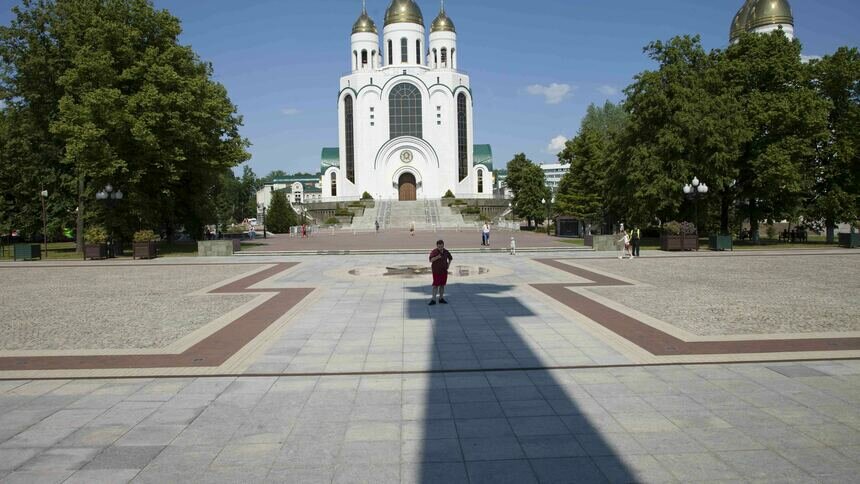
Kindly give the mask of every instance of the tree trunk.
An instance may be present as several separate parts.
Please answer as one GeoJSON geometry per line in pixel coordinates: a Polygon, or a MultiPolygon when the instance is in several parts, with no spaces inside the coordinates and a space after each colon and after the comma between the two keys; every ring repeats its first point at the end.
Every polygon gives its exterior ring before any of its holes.
{"type": "Polygon", "coordinates": [[[826,219],[825,223],[826,227],[826,243],[833,244],[835,239],[835,231],[836,227],[834,221],[831,219],[826,219]]]}
{"type": "Polygon", "coordinates": [[[84,179],[81,177],[78,184],[78,201],[76,225],[76,253],[83,253],[84,249],[84,194],[83,196],[84,188],[84,179]]]}
{"type": "Polygon", "coordinates": [[[729,225],[729,215],[730,197],[728,193],[724,193],[721,199],[720,229],[720,235],[726,235],[730,234],[729,225]]]}
{"type": "Polygon", "coordinates": [[[755,199],[750,199],[749,204],[749,212],[750,228],[751,238],[754,243],[758,244],[760,240],[759,231],[759,223],[757,213],[757,203],[755,199]]]}

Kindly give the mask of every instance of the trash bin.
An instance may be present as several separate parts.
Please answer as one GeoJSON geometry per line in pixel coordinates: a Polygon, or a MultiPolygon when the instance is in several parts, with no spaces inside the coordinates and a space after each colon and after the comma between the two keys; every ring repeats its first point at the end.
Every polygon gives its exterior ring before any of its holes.
{"type": "Polygon", "coordinates": [[[14,257],[13,255],[15,261],[22,260],[41,260],[41,249],[40,245],[36,244],[15,244],[14,249],[14,257]]]}

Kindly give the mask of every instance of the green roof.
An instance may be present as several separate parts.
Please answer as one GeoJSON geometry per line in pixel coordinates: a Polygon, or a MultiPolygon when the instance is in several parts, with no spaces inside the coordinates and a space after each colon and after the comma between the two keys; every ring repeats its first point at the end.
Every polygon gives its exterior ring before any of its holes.
{"type": "Polygon", "coordinates": [[[330,168],[335,167],[339,167],[340,163],[339,148],[330,148],[323,148],[321,156],[321,172],[323,173],[330,168]]]}
{"type": "Polygon", "coordinates": [[[473,145],[473,159],[475,165],[483,165],[487,167],[490,171],[493,171],[493,158],[491,145],[485,144],[480,145],[473,145]]]}
{"type": "Polygon", "coordinates": [[[302,175],[290,175],[286,177],[282,177],[274,179],[272,183],[281,184],[289,184],[297,182],[302,183],[320,183],[321,174],[315,174],[310,176],[302,175]]]}

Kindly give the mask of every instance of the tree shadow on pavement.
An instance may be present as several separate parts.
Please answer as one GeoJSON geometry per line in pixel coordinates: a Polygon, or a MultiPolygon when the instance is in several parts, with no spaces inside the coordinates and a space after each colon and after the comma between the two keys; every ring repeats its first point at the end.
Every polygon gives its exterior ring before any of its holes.
{"type": "Polygon", "coordinates": [[[473,483],[588,482],[634,482],[639,481],[605,438],[606,433],[625,431],[584,389],[567,376],[572,372],[542,370],[543,363],[514,323],[514,318],[529,318],[537,315],[513,295],[514,285],[482,284],[451,284],[447,289],[449,305],[428,306],[430,290],[427,286],[406,288],[416,297],[408,297],[405,310],[410,320],[430,321],[433,336],[432,365],[433,371],[425,388],[423,418],[419,421],[420,435],[403,435],[418,440],[404,443],[415,449],[416,461],[412,467],[404,467],[404,482],[438,483],[469,482],[473,483]]]}

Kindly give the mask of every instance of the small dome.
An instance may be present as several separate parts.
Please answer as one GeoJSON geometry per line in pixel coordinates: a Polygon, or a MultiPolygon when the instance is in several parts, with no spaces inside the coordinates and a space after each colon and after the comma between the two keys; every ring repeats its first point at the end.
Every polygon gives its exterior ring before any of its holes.
{"type": "Polygon", "coordinates": [[[396,23],[415,23],[423,26],[424,24],[422,12],[417,4],[412,0],[392,0],[391,4],[386,11],[385,18],[385,26],[396,23]]]}
{"type": "Polygon", "coordinates": [[[749,12],[749,16],[747,20],[747,30],[751,30],[771,25],[777,25],[784,24],[794,26],[794,21],[790,5],[788,0],[758,0],[751,2],[752,6],[749,12]]]}
{"type": "Polygon", "coordinates": [[[356,21],[353,27],[352,34],[360,33],[369,33],[378,34],[377,28],[373,20],[372,20],[364,9],[361,14],[356,21]]]}
{"type": "Polygon", "coordinates": [[[737,13],[732,23],[730,34],[730,39],[733,41],[743,33],[747,31],[747,24],[750,11],[755,0],[747,0],[737,13]]]}
{"type": "Polygon", "coordinates": [[[431,25],[431,32],[441,32],[443,31],[456,32],[455,27],[453,22],[447,15],[443,7],[438,16],[434,20],[431,25]]]}

